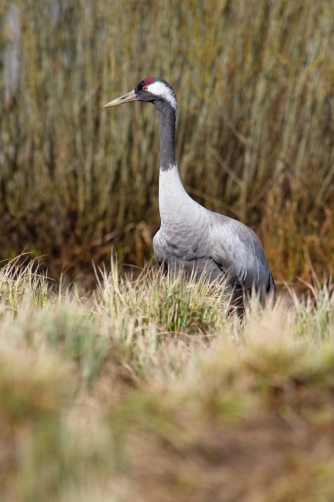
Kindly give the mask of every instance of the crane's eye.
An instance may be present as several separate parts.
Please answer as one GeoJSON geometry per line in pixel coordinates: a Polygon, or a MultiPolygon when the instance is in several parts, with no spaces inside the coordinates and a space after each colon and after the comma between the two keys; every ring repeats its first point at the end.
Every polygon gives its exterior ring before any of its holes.
{"type": "Polygon", "coordinates": [[[148,86],[144,86],[143,85],[142,90],[147,91],[148,91],[148,86]]]}

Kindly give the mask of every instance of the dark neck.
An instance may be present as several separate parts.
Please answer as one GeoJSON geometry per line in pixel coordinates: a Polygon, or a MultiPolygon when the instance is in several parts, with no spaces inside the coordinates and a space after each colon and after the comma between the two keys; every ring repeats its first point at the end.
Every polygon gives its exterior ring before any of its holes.
{"type": "Polygon", "coordinates": [[[175,138],[176,132],[176,112],[172,106],[164,101],[158,101],[154,103],[159,112],[160,118],[160,169],[163,171],[167,171],[176,165],[175,138]]]}

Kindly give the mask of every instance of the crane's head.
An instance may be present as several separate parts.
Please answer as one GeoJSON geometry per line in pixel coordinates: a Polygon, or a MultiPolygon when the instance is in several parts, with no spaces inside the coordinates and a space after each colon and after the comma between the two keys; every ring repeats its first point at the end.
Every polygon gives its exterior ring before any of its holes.
{"type": "Polygon", "coordinates": [[[134,90],[104,105],[104,108],[107,108],[134,101],[142,101],[154,103],[159,109],[159,105],[164,104],[170,105],[176,112],[177,104],[176,96],[171,86],[163,79],[149,77],[141,81],[134,90]]]}

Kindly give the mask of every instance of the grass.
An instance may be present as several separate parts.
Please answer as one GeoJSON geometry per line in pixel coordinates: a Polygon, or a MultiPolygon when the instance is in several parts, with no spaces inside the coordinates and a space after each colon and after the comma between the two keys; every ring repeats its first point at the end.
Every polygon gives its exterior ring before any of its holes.
{"type": "Polygon", "coordinates": [[[141,500],[159,502],[174,500],[257,501],[331,501],[333,497],[334,439],[333,434],[334,412],[334,297],[332,283],[313,283],[309,297],[299,298],[292,292],[279,298],[274,308],[262,309],[255,303],[241,320],[235,315],[227,316],[228,299],[221,296],[218,288],[208,286],[204,279],[198,283],[184,281],[181,277],[163,278],[151,266],[144,269],[137,278],[120,275],[117,264],[113,261],[110,273],[97,270],[98,286],[92,293],[81,293],[74,287],[57,288],[31,266],[19,266],[15,260],[0,269],[0,488],[2,501],[11,502],[41,500],[69,502],[141,500]]]}
{"type": "Polygon", "coordinates": [[[212,210],[223,212],[252,226],[263,240],[273,274],[277,280],[293,281],[297,274],[310,282],[313,266],[318,274],[333,271],[334,239],[332,222],[334,209],[333,130],[334,31],[333,27],[334,7],[332,0],[276,0],[272,3],[265,0],[214,0],[209,3],[195,0],[126,1],[86,0],[75,2],[17,0],[10,3],[0,0],[0,49],[2,56],[0,68],[0,85],[4,90],[0,98],[0,259],[18,255],[24,248],[37,255],[48,254],[50,272],[55,278],[64,267],[76,278],[79,270],[90,270],[91,259],[99,265],[113,246],[120,262],[142,265],[152,254],[151,240],[159,225],[158,206],[158,117],[153,107],[135,103],[110,112],[103,109],[103,104],[133,88],[141,79],[150,75],[161,75],[172,84],[178,95],[177,153],[182,178],[191,195],[212,210]]]}

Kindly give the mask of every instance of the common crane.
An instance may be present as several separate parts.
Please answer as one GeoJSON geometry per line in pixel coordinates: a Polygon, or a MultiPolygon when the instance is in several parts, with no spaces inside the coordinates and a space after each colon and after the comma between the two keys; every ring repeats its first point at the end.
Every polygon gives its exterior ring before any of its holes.
{"type": "Polygon", "coordinates": [[[188,273],[202,274],[204,270],[212,280],[224,279],[226,291],[232,293],[232,301],[235,305],[242,306],[245,292],[257,291],[263,301],[267,298],[274,298],[275,286],[262,244],[256,234],[248,227],[239,221],[206,209],[192,199],[185,190],[179,175],[175,149],[175,138],[177,103],[176,96],[171,86],[163,79],[150,77],[141,81],[134,90],[108,103],[103,107],[108,108],[134,101],[152,102],[160,113],[160,165],[159,188],[159,206],[161,221],[161,227],[154,237],[153,242],[154,253],[158,264],[163,267],[164,271],[181,269],[188,273]]]}

